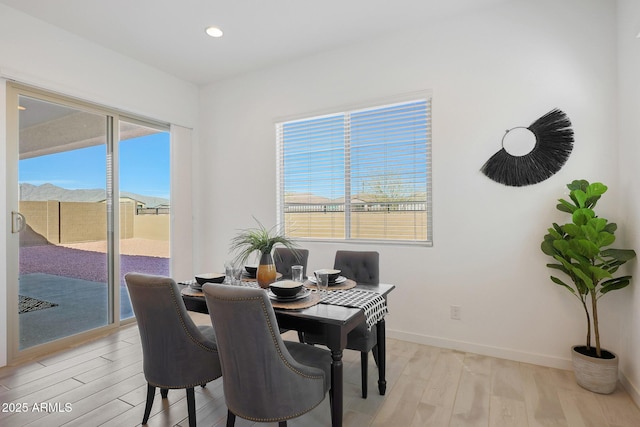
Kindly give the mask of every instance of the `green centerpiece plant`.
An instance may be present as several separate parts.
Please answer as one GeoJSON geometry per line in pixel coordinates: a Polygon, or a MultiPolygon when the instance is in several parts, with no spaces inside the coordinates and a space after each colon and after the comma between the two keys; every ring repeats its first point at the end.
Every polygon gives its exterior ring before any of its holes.
{"type": "MultiPolygon", "coordinates": [[[[561,225],[554,223],[545,236],[541,246],[543,252],[555,260],[546,266],[565,274],[561,277],[551,276],[551,280],[556,284],[565,288],[575,296],[580,302],[586,317],[587,334],[585,346],[574,346],[574,372],[576,368],[575,351],[588,358],[607,359],[616,359],[616,370],[613,389],[617,380],[617,357],[613,353],[603,349],[601,345],[599,325],[599,299],[608,293],[628,286],[632,280],[630,275],[614,276],[621,266],[636,256],[635,251],[630,249],[615,249],[610,247],[615,241],[616,224],[596,215],[594,208],[601,197],[607,190],[607,186],[599,182],[591,183],[585,180],[576,180],[566,186],[570,191],[569,196],[570,200],[560,199],[556,209],[571,215],[571,222],[561,225]],[[591,336],[595,337],[595,346],[592,346],[591,336]]],[[[584,383],[592,380],[581,380],[577,371],[576,376],[580,385],[598,392],[611,393],[611,385],[594,389],[584,383]]]]}
{"type": "Polygon", "coordinates": [[[256,275],[256,280],[261,287],[266,288],[276,280],[276,271],[272,253],[273,249],[279,245],[295,251],[297,245],[293,240],[285,235],[275,226],[270,229],[266,228],[264,225],[254,218],[258,226],[241,230],[231,241],[230,251],[236,254],[234,261],[238,264],[242,265],[257,251],[260,255],[260,260],[256,275]]]}

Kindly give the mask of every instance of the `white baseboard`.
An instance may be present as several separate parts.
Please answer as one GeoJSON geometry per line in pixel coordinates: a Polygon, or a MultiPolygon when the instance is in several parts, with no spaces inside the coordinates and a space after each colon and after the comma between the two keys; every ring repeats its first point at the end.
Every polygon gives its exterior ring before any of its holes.
{"type": "Polygon", "coordinates": [[[567,370],[572,370],[571,360],[530,353],[514,350],[482,345],[466,342],[421,335],[386,329],[386,337],[427,345],[467,352],[499,358],[538,365],[567,370]]]}
{"type": "Polygon", "coordinates": [[[636,386],[632,383],[629,380],[621,371],[619,375],[620,382],[637,406],[640,407],[640,392],[636,386]]]}

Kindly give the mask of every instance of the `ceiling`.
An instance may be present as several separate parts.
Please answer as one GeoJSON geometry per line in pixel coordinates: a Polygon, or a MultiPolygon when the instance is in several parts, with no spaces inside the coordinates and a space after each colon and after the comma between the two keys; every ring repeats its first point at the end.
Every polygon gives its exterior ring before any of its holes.
{"type": "Polygon", "coordinates": [[[231,76],[312,55],[362,41],[383,38],[390,33],[422,27],[437,20],[511,0],[166,0],[111,0],[107,1],[67,0],[0,0],[1,3],[110,49],[140,61],[189,82],[200,85],[216,82],[231,76]],[[215,39],[205,35],[204,28],[211,25],[219,26],[224,32],[224,37],[215,39]]]}

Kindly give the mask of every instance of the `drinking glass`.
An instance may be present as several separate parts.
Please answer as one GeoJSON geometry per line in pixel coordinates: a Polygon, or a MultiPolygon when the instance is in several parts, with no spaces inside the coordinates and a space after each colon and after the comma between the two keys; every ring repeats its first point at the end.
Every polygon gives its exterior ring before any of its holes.
{"type": "Polygon", "coordinates": [[[243,268],[240,266],[236,265],[232,268],[231,272],[234,286],[235,285],[240,285],[242,280],[242,276],[243,268]]]}
{"type": "Polygon", "coordinates": [[[303,266],[299,265],[293,265],[292,267],[291,265],[292,280],[296,282],[303,282],[304,278],[303,277],[303,266]]]}
{"type": "Polygon", "coordinates": [[[227,261],[224,266],[225,268],[225,276],[224,283],[229,284],[233,284],[233,270],[234,266],[232,261],[227,261]]]}
{"type": "Polygon", "coordinates": [[[316,277],[317,287],[321,294],[322,299],[323,298],[327,295],[328,291],[328,273],[324,272],[314,272],[314,273],[316,277]]]}

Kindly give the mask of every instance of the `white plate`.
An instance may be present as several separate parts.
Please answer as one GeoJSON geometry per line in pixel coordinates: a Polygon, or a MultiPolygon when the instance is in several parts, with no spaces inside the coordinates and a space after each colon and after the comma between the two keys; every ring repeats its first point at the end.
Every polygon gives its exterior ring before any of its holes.
{"type": "MultiPolygon", "coordinates": [[[[344,283],[347,279],[347,278],[343,276],[338,276],[338,277],[335,282],[329,282],[329,286],[344,283]]],[[[317,280],[315,276],[309,276],[308,279],[311,282],[315,284],[317,284],[317,280]]]]}
{"type": "Polygon", "coordinates": [[[281,297],[276,295],[269,289],[268,288],[267,293],[270,299],[281,302],[285,302],[296,301],[307,297],[311,292],[310,290],[306,288],[302,288],[302,290],[292,297],[281,297]]]}

